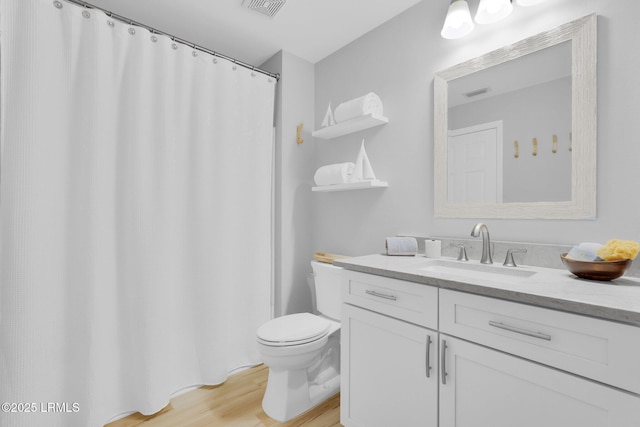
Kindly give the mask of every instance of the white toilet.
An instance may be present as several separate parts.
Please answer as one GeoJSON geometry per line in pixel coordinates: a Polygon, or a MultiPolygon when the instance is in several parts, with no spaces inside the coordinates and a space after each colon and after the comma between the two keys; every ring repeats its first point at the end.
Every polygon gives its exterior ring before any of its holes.
{"type": "Polygon", "coordinates": [[[310,409],[338,392],[340,388],[340,319],[342,306],[341,268],[329,264],[311,261],[315,285],[316,308],[320,315],[308,313],[291,314],[274,319],[262,325],[257,332],[257,340],[264,364],[269,367],[268,382],[262,404],[263,409],[268,416],[280,422],[285,422],[310,409]]]}

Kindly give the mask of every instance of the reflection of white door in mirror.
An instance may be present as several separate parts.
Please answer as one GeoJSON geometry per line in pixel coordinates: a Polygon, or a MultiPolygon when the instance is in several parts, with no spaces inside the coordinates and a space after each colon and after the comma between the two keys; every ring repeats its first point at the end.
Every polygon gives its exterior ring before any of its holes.
{"type": "Polygon", "coordinates": [[[502,134],[502,121],[492,122],[450,131],[448,141],[448,198],[450,203],[502,203],[502,134]]]}

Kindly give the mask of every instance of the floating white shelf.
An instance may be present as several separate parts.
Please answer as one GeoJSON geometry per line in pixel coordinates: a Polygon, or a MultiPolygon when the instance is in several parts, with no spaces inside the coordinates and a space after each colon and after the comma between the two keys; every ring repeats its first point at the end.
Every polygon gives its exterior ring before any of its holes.
{"type": "Polygon", "coordinates": [[[372,180],[370,181],[364,181],[351,183],[331,185],[320,186],[312,187],[312,191],[317,192],[327,192],[344,191],[365,189],[380,188],[384,188],[388,187],[388,183],[383,181],[377,180],[372,180]]]}
{"type": "Polygon", "coordinates": [[[370,114],[362,116],[317,130],[312,132],[312,136],[323,139],[331,139],[362,130],[388,123],[388,118],[384,117],[375,117],[370,114]]]}

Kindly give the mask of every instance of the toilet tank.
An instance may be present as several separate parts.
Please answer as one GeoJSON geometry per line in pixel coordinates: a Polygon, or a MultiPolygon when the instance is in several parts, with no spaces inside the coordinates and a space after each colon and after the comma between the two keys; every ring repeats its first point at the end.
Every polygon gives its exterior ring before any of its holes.
{"type": "Polygon", "coordinates": [[[326,263],[315,261],[311,261],[314,279],[314,283],[316,298],[316,309],[322,314],[336,320],[340,320],[342,307],[342,268],[326,263]]]}

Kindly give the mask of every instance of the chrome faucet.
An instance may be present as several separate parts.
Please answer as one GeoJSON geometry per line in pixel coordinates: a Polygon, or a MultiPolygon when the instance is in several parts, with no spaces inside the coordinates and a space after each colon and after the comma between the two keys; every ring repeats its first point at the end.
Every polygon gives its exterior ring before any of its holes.
{"type": "Polygon", "coordinates": [[[482,249],[482,253],[480,263],[485,264],[492,264],[491,248],[489,232],[487,226],[483,223],[479,223],[474,226],[471,232],[471,237],[478,237],[482,232],[483,245],[482,249]]]}

